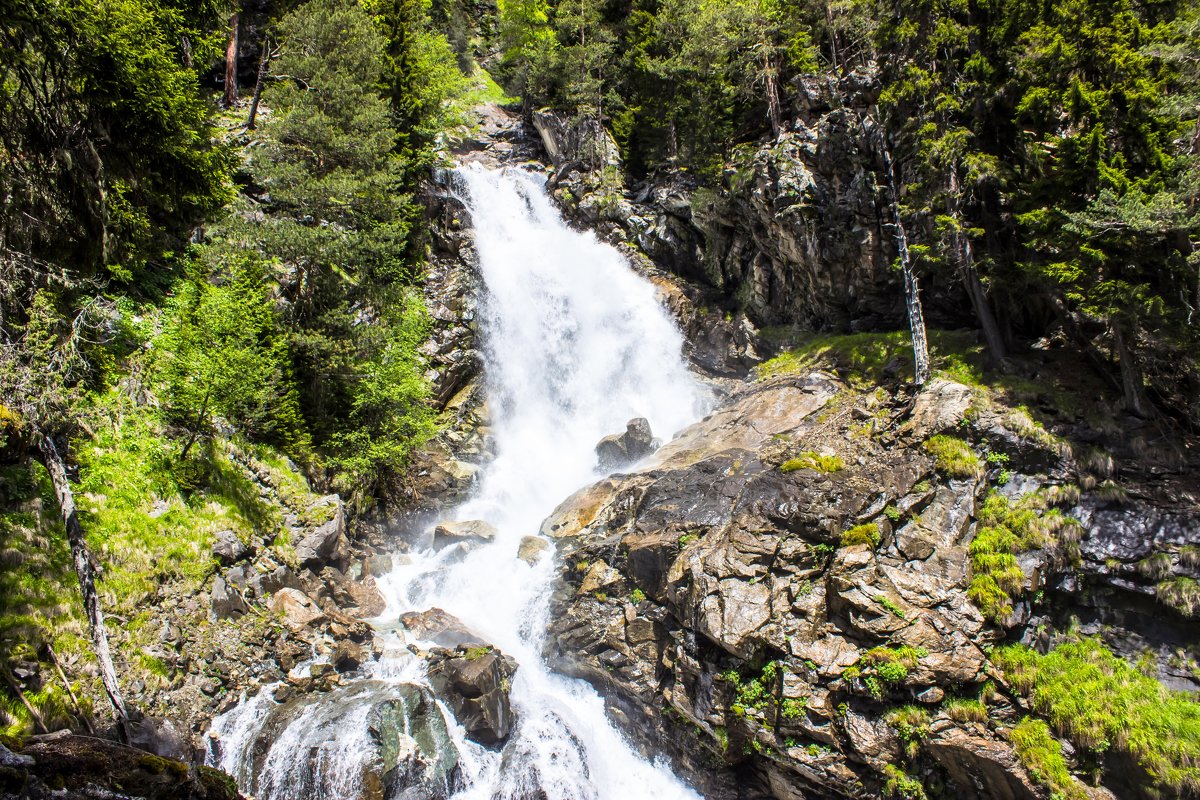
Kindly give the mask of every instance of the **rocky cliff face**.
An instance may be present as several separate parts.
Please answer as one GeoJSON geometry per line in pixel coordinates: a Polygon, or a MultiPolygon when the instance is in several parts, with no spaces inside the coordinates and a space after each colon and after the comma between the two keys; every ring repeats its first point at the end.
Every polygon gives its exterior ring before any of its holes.
{"type": "MultiPolygon", "coordinates": [[[[899,389],[857,390],[819,371],[746,384],[721,409],[662,448],[649,466],[586,488],[560,506],[541,531],[558,541],[563,580],[554,607],[552,658],[559,667],[599,686],[650,752],[668,742],[680,766],[712,797],[876,797],[912,777],[958,798],[1036,798],[1050,793],[1016,756],[1010,730],[1028,709],[989,663],[988,650],[1007,637],[1049,642],[1047,590],[1085,594],[1082,604],[1057,607],[1089,610],[1088,630],[1133,649],[1152,640],[1195,643],[1198,626],[1159,607],[1160,624],[1145,625],[1149,600],[1115,601],[1117,594],[1138,596],[1127,566],[1157,551],[1164,570],[1179,570],[1179,547],[1196,540],[1198,519],[1139,503],[1123,506],[1073,489],[1082,469],[1062,443],[1001,404],[982,402],[976,390],[944,381],[914,399],[899,389]],[[973,545],[1000,507],[1028,509],[1055,534],[1019,553],[1019,581],[1008,613],[986,615],[977,598],[980,563],[973,545]],[[953,471],[927,442],[949,431],[992,459],[953,471]],[[1081,523],[1057,523],[1056,504],[1081,523]]],[[[1166,650],[1157,659],[1162,676],[1196,687],[1166,650]]]]}
{"type": "MultiPolygon", "coordinates": [[[[1012,731],[1032,709],[988,658],[993,645],[1013,641],[1049,647],[1067,631],[1097,636],[1174,688],[1197,690],[1199,627],[1186,597],[1163,588],[1195,579],[1200,526],[1194,483],[1154,426],[1127,419],[1106,427],[1044,388],[1046,378],[1067,369],[1046,355],[1018,367],[1024,381],[1043,384],[1017,401],[994,389],[941,380],[914,396],[890,365],[868,378],[839,363],[741,381],[773,348],[760,337],[755,322],[858,328],[898,325],[902,313],[864,127],[852,109],[832,109],[817,101],[779,142],[745,152],[726,174],[723,192],[707,195],[678,180],[630,192],[622,183],[616,150],[547,118],[537,127],[555,161],[547,183],[568,216],[613,242],[656,286],[688,337],[688,355],[698,370],[720,379],[728,398],[715,413],[662,448],[648,465],[586,488],[560,506],[541,531],[557,541],[561,571],[549,655],[558,668],[597,684],[624,726],[653,756],[665,752],[709,797],[916,797],[921,784],[936,795],[969,798],[1048,798],[1047,777],[1018,752],[1012,731]],[[987,529],[1000,525],[1024,531],[997,592],[985,591],[987,529]],[[745,312],[722,310],[734,295],[745,312]],[[966,449],[947,455],[946,438],[966,449]]],[[[442,201],[429,298],[438,331],[430,353],[451,425],[432,450],[419,497],[432,506],[469,491],[473,463],[488,458],[487,410],[482,402],[466,294],[475,286],[469,228],[455,200],[442,201]]],[[[926,286],[931,317],[952,322],[963,307],[955,286],[926,286]]],[[[498,162],[531,154],[499,125],[500,137],[465,156],[498,162]]],[[[1137,796],[1148,783],[1136,765],[1103,773],[1119,796],[1137,796]]],[[[1109,790],[1070,779],[1073,796],[1109,797],[1109,790]]]]}
{"type": "MultiPolygon", "coordinates": [[[[659,267],[707,289],[714,302],[743,310],[756,325],[796,325],[804,329],[863,330],[896,327],[904,322],[903,291],[897,272],[891,268],[896,253],[885,188],[877,183],[882,171],[875,130],[866,111],[878,90],[871,75],[855,73],[834,88],[815,82],[805,88],[808,101],[776,142],[739,148],[724,169],[719,190],[700,189],[687,175],[678,174],[630,188],[623,183],[615,148],[601,132],[582,138],[576,130],[542,114],[538,130],[556,167],[555,193],[569,214],[614,242],[635,246],[659,267]]],[[[970,307],[954,279],[933,275],[923,286],[926,313],[933,324],[952,325],[965,319],[970,307]]]]}

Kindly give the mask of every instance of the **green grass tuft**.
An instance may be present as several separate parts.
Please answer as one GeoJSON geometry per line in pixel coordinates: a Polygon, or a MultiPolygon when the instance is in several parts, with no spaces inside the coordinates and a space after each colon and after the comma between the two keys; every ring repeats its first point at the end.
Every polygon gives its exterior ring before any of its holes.
{"type": "Polygon", "coordinates": [[[788,473],[804,469],[810,469],[825,473],[834,473],[844,469],[844,462],[839,456],[819,454],[813,451],[806,451],[780,465],[781,472],[788,473]]]}
{"type": "Polygon", "coordinates": [[[950,718],[960,723],[972,722],[985,723],[988,718],[987,706],[982,700],[969,698],[957,698],[949,700],[944,704],[943,709],[950,718]]]}
{"type": "Polygon", "coordinates": [[[1029,697],[1035,710],[1048,719],[1055,731],[1069,739],[1076,747],[1100,754],[1113,750],[1127,754],[1148,773],[1150,781],[1159,792],[1171,796],[1200,792],[1200,702],[1187,693],[1170,691],[1155,679],[1142,674],[1134,666],[1110,652],[1097,638],[1084,638],[1061,645],[1044,656],[1020,645],[1003,646],[992,653],[992,660],[1015,690],[1029,697]]]}
{"type": "Polygon", "coordinates": [[[990,492],[977,515],[978,527],[969,548],[972,572],[968,595],[985,616],[1000,624],[1013,613],[1012,600],[1025,588],[1025,576],[1017,561],[1018,554],[1039,548],[1050,548],[1059,554],[1073,555],[1081,533],[1079,523],[1056,509],[1049,509],[1045,498],[1035,493],[1028,495],[1014,504],[997,492],[990,492]]]}
{"type": "Polygon", "coordinates": [[[1055,796],[1067,800],[1087,800],[1089,795],[1071,774],[1064,759],[1060,742],[1052,736],[1049,728],[1043,720],[1027,717],[1011,729],[1009,736],[1020,760],[1034,781],[1051,789],[1055,796]]]}
{"type": "Polygon", "coordinates": [[[1200,582],[1190,577],[1181,576],[1165,580],[1159,583],[1156,588],[1156,596],[1158,601],[1174,609],[1187,617],[1195,618],[1200,616],[1200,582]]]}
{"type": "Polygon", "coordinates": [[[949,477],[963,479],[981,477],[984,471],[984,464],[965,441],[946,435],[938,435],[927,440],[922,447],[935,458],[935,468],[941,473],[949,477]]]}
{"type": "Polygon", "coordinates": [[[873,548],[877,547],[881,540],[879,525],[871,522],[853,527],[842,533],[840,539],[841,546],[851,546],[861,544],[866,544],[873,548]]]}

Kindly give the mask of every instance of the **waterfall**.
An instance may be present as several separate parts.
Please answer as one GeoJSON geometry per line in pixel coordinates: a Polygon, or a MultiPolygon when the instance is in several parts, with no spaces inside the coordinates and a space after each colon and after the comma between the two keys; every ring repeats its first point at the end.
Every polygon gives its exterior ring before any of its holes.
{"type": "MultiPolygon", "coordinates": [[[[484,290],[481,325],[495,458],[484,466],[476,495],[450,514],[456,519],[484,519],[498,530],[494,540],[463,555],[455,549],[417,552],[379,581],[389,606],[376,625],[388,631],[402,612],[440,606],[520,663],[510,692],[518,723],[501,751],[488,750],[467,740],[444,706],[438,703],[447,740],[457,750],[457,783],[450,791],[461,800],[619,800],[651,796],[661,800],[698,797],[662,764],[643,760],[608,719],[602,698],[586,683],[554,674],[541,658],[555,566],[550,556],[531,566],[516,558],[520,539],[538,533],[542,520],[567,496],[600,477],[594,446],[602,436],[623,430],[630,417],[646,417],[656,435],[666,438],[704,414],[710,396],[689,373],[682,357],[683,338],[658,300],[653,285],[635,273],[618,251],[566,225],[535,176],[519,170],[490,170],[474,165],[454,171],[451,184],[471,215],[484,290]]],[[[365,792],[352,778],[361,768],[326,769],[328,781],[309,773],[334,757],[361,759],[366,713],[351,706],[385,697],[390,688],[423,683],[418,660],[396,645],[358,681],[349,681],[281,722],[266,689],[213,723],[219,742],[210,761],[234,773],[243,787],[264,800],[302,795],[273,789],[310,786],[309,797],[357,798],[365,792]],[[252,758],[245,752],[269,730],[271,750],[252,758]]]]}

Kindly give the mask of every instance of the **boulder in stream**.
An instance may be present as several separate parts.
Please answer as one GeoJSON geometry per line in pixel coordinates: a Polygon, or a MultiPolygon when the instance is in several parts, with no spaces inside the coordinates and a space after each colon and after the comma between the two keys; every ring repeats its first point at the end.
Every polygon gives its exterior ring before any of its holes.
{"type": "Polygon", "coordinates": [[[468,643],[481,643],[480,638],[471,632],[461,620],[440,608],[434,607],[422,612],[406,612],[400,615],[400,623],[416,638],[434,643],[443,647],[453,647],[468,643]]]}
{"type": "Polygon", "coordinates": [[[640,417],[628,421],[625,433],[606,436],[598,443],[595,449],[600,467],[606,470],[615,469],[636,462],[655,450],[655,444],[648,420],[640,417]]]}
{"type": "Polygon", "coordinates": [[[459,645],[455,651],[444,651],[435,655],[428,674],[436,690],[446,699],[459,722],[465,727],[468,737],[484,745],[495,745],[506,740],[512,728],[514,717],[509,696],[511,678],[518,668],[517,662],[489,645],[476,646],[459,645]]]}
{"type": "Polygon", "coordinates": [[[493,541],[497,533],[496,528],[486,521],[481,520],[451,521],[447,520],[440,523],[434,528],[434,543],[438,548],[462,542],[473,544],[485,543],[493,541]]]}

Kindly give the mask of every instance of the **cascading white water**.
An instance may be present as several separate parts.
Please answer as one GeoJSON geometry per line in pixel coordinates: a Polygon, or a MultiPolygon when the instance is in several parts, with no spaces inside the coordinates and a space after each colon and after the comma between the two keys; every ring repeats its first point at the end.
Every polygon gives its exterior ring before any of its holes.
{"type": "MultiPolygon", "coordinates": [[[[536,796],[554,800],[627,800],[631,797],[696,798],[667,768],[639,757],[607,718],[602,700],[588,684],[551,673],[541,657],[553,570],[550,557],[531,567],[516,557],[521,537],[537,534],[542,520],[568,495],[599,477],[594,446],[603,435],[622,431],[630,417],[646,417],[656,435],[668,437],[703,414],[710,399],[683,364],[681,335],[657,299],[653,285],[637,275],[614,249],[567,227],[534,176],[515,170],[487,170],[476,165],[457,170],[452,183],[471,214],[485,293],[482,324],[488,396],[496,455],[483,471],[476,496],[453,512],[456,519],[485,519],[499,531],[494,541],[462,555],[452,550],[417,553],[379,582],[390,605],[379,621],[384,627],[404,611],[441,607],[521,663],[510,692],[519,721],[501,754],[475,745],[448,719],[451,737],[461,756],[462,800],[520,800],[536,796]]],[[[223,740],[218,763],[267,800],[291,795],[271,791],[288,783],[290,771],[312,769],[314,752],[325,759],[349,749],[320,737],[352,738],[350,709],[307,709],[277,734],[276,745],[256,769],[245,751],[263,730],[272,702],[259,697],[248,701],[213,724],[223,740]]],[[[374,665],[370,683],[413,681],[415,658],[400,651],[374,665]]],[[[351,770],[328,770],[334,778],[317,783],[313,796],[336,798],[356,796],[344,783],[351,770]]],[[[353,684],[326,696],[326,704],[354,704],[353,684]]]]}

